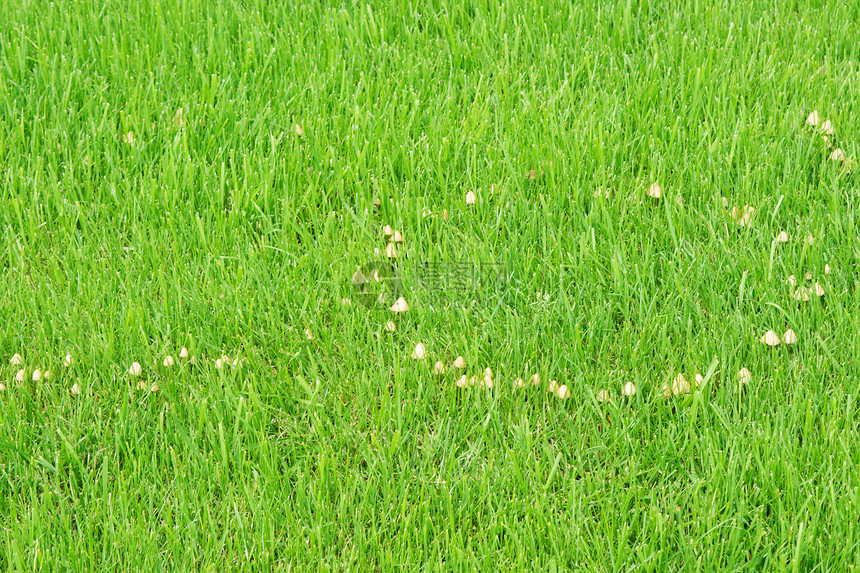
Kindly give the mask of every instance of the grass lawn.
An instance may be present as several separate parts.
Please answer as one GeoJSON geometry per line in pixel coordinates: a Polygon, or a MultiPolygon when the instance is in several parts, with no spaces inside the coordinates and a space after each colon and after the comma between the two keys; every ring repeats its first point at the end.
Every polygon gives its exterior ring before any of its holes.
{"type": "Polygon", "coordinates": [[[860,144],[860,4],[792,1],[700,2],[427,1],[350,2],[3,0],[0,16],[0,566],[4,570],[330,571],[847,571],[860,569],[858,195],[860,144]]]}

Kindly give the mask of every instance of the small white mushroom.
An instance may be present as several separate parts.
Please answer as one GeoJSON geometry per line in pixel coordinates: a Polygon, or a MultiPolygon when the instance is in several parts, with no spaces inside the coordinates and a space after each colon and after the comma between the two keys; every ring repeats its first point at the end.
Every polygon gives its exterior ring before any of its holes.
{"type": "Polygon", "coordinates": [[[793,330],[789,328],[784,334],[782,338],[784,343],[788,345],[796,344],[797,340],[797,336],[793,330]]]}
{"type": "Polygon", "coordinates": [[[605,403],[610,401],[611,400],[611,396],[610,392],[604,389],[605,390],[601,390],[597,393],[596,397],[599,403],[605,403]]]}
{"type": "Polygon", "coordinates": [[[174,359],[172,355],[168,355],[164,358],[163,362],[163,366],[168,368],[173,367],[175,363],[174,359]]]}
{"type": "Polygon", "coordinates": [[[636,386],[631,382],[627,382],[622,388],[622,395],[624,396],[631,397],[635,395],[637,391],[636,386]]]}
{"type": "Polygon", "coordinates": [[[697,387],[702,385],[704,382],[704,377],[699,373],[698,372],[695,376],[695,382],[697,387]]]}
{"type": "Polygon", "coordinates": [[[829,136],[835,135],[835,129],[829,119],[824,121],[824,122],[821,126],[821,131],[825,134],[829,136]]]}
{"type": "Polygon", "coordinates": [[[779,243],[785,243],[789,241],[789,237],[787,233],[785,231],[781,231],[777,236],[775,240],[779,243]]]}
{"type": "Polygon", "coordinates": [[[220,370],[223,369],[224,365],[224,362],[222,358],[219,358],[215,360],[215,367],[220,370]]]}
{"type": "Polygon", "coordinates": [[[672,383],[671,390],[673,395],[678,396],[678,395],[690,393],[691,387],[689,383],[685,378],[681,372],[675,378],[672,383]]]}
{"type": "Polygon", "coordinates": [[[399,297],[395,302],[389,309],[391,312],[398,313],[405,312],[409,310],[409,305],[403,297],[399,297]]]}
{"type": "Polygon", "coordinates": [[[835,148],[831,154],[830,153],[829,159],[833,161],[843,161],[847,158],[845,154],[841,148],[835,148]]]}
{"type": "Polygon", "coordinates": [[[70,355],[72,354],[68,354],[64,357],[63,364],[64,367],[68,367],[72,365],[73,363],[73,357],[70,355]]]}
{"type": "Polygon", "coordinates": [[[471,205],[475,204],[477,199],[476,194],[472,191],[468,191],[465,197],[465,201],[467,205],[471,205]]]}
{"type": "Polygon", "coordinates": [[[404,238],[401,232],[399,231],[395,231],[393,235],[393,241],[396,243],[402,243],[404,242],[404,238]]]}
{"type": "Polygon", "coordinates": [[[769,330],[760,339],[762,343],[772,347],[780,344],[780,340],[777,334],[773,330],[769,330]]]}
{"type": "Polygon", "coordinates": [[[797,285],[797,281],[795,276],[794,275],[790,275],[786,282],[789,286],[795,287],[797,285]]]}
{"type": "Polygon", "coordinates": [[[745,385],[751,381],[751,373],[746,367],[742,367],[737,373],[737,377],[741,385],[745,385]]]}
{"type": "Polygon", "coordinates": [[[793,296],[796,300],[805,302],[809,300],[810,296],[809,290],[806,287],[802,286],[796,290],[793,296]]]}
{"type": "Polygon", "coordinates": [[[386,247],[385,252],[385,257],[392,259],[399,257],[394,243],[389,243],[386,247]]]}
{"type": "Polygon", "coordinates": [[[297,135],[301,137],[302,135],[303,137],[304,132],[301,126],[297,123],[294,126],[294,130],[297,135]]]}
{"type": "Polygon", "coordinates": [[[415,347],[411,355],[412,359],[420,360],[426,358],[426,350],[423,344],[419,342],[415,347]]]}
{"type": "Polygon", "coordinates": [[[385,225],[383,229],[383,234],[388,237],[393,236],[394,232],[393,228],[389,225],[385,225]]]}
{"type": "Polygon", "coordinates": [[[559,387],[557,381],[555,380],[551,380],[547,389],[548,392],[555,393],[559,387]]]}
{"type": "Polygon", "coordinates": [[[21,355],[17,353],[12,356],[10,360],[10,364],[17,366],[19,366],[23,364],[23,359],[21,355]]]}
{"type": "Polygon", "coordinates": [[[128,372],[133,376],[140,376],[142,372],[142,366],[137,362],[133,362],[133,363],[129,368],[128,372]]]}
{"type": "Polygon", "coordinates": [[[80,395],[81,391],[79,385],[76,383],[74,383],[70,390],[71,394],[76,395],[80,395]]]}
{"type": "Polygon", "coordinates": [[[519,377],[515,379],[514,384],[516,388],[523,388],[525,384],[523,378],[519,377]]]}
{"type": "Polygon", "coordinates": [[[825,293],[824,288],[817,282],[816,282],[813,287],[814,291],[815,294],[820,297],[824,295],[825,293]]]}
{"type": "Polygon", "coordinates": [[[534,385],[539,385],[541,380],[540,375],[536,373],[531,378],[531,384],[534,385]]]}
{"type": "Polygon", "coordinates": [[[25,374],[25,370],[21,369],[16,373],[15,380],[20,383],[24,381],[25,374]]]}
{"type": "Polygon", "coordinates": [[[314,340],[314,335],[310,328],[306,328],[305,331],[306,336],[307,340],[311,341],[314,340]]]}
{"type": "Polygon", "coordinates": [[[433,374],[438,375],[442,375],[445,371],[445,367],[443,362],[439,361],[437,361],[434,366],[433,373],[433,374]]]}
{"type": "Polygon", "coordinates": [[[817,128],[820,122],[820,118],[817,110],[813,110],[809,115],[806,120],[806,124],[813,128],[817,128]]]}
{"type": "Polygon", "coordinates": [[[387,332],[395,332],[396,330],[396,324],[392,321],[388,321],[384,327],[387,332]]]}
{"type": "Polygon", "coordinates": [[[662,187],[659,183],[655,182],[650,185],[647,192],[647,196],[657,200],[661,199],[663,192],[662,187]]]}
{"type": "Polygon", "coordinates": [[[559,386],[555,394],[559,399],[565,400],[570,398],[570,392],[567,385],[563,385],[559,386]]]}
{"type": "Polygon", "coordinates": [[[33,382],[37,382],[41,380],[42,378],[42,374],[41,370],[37,369],[33,370],[32,379],[33,382]]]}
{"type": "Polygon", "coordinates": [[[186,359],[189,357],[189,353],[187,349],[188,348],[182,347],[179,353],[179,357],[182,359],[186,359]]]}
{"type": "Polygon", "coordinates": [[[464,374],[456,381],[456,386],[462,388],[467,386],[468,382],[468,377],[464,374]]]}
{"type": "Polygon", "coordinates": [[[825,275],[829,275],[831,272],[831,268],[829,264],[825,264],[825,266],[824,271],[825,275]]]}
{"type": "Polygon", "coordinates": [[[454,361],[452,364],[452,367],[457,369],[461,369],[465,368],[466,364],[465,360],[462,356],[458,356],[454,361]]]}

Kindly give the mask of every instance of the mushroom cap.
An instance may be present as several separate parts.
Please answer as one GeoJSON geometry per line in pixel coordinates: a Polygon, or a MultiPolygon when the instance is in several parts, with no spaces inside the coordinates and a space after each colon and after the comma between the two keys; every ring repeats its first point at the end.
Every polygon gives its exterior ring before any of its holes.
{"type": "Polygon", "coordinates": [[[780,344],[780,340],[777,334],[773,330],[769,330],[760,338],[761,342],[771,347],[776,346],[780,344]]]}

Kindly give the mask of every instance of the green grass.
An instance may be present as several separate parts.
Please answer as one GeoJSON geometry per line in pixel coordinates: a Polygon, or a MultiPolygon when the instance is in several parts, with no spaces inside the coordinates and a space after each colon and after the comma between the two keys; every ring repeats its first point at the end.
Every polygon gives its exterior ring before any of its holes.
{"type": "Polygon", "coordinates": [[[828,147],[804,122],[814,108],[837,129],[831,143],[856,160],[860,147],[860,4],[811,2],[461,2],[319,3],[6,0],[0,11],[0,315],[0,565],[6,570],[355,570],[847,571],[860,569],[860,445],[858,441],[858,177],[841,172],[828,147]],[[411,310],[400,315],[344,303],[355,267],[376,259],[386,223],[406,235],[397,265],[411,310]],[[504,264],[502,288],[426,289],[419,283],[421,263],[504,264]],[[468,376],[493,368],[495,388],[457,388],[459,374],[432,375],[433,362],[465,356],[468,376]],[[689,395],[665,399],[661,389],[679,373],[707,375],[705,383],[689,395]],[[793,298],[788,276],[820,282],[827,294],[802,304],[793,298]],[[767,330],[797,332],[798,344],[768,349],[757,341],[767,330]],[[756,209],[749,226],[737,226],[728,210],[748,204],[756,209]],[[136,360],[157,392],[141,390],[127,369],[136,360]],[[197,364],[160,365],[184,345],[197,364]],[[550,379],[570,387],[569,401],[545,392],[550,379]],[[224,354],[246,362],[219,370],[213,361],[224,354]],[[665,189],[659,204],[644,195],[655,180],[665,189]],[[535,374],[544,382],[516,389],[513,380],[535,374]],[[418,341],[428,348],[425,362],[408,358],[418,341]],[[52,379],[29,382],[34,368],[53,371],[52,379]],[[753,375],[742,388],[735,373],[745,366],[753,375]],[[630,400],[620,395],[627,381],[639,390],[630,400]]]}

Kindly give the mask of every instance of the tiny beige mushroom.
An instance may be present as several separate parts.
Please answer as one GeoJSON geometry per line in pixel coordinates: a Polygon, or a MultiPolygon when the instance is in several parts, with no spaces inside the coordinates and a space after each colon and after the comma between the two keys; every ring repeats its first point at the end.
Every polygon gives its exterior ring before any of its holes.
{"type": "Polygon", "coordinates": [[[789,241],[789,237],[787,233],[785,231],[781,231],[777,236],[775,240],[776,242],[781,243],[785,243],[789,241]]]}
{"type": "Polygon", "coordinates": [[[53,377],[53,372],[50,370],[46,370],[43,374],[44,381],[45,380],[51,380],[53,377]]]}
{"type": "Polygon", "coordinates": [[[467,192],[465,197],[465,201],[467,205],[471,205],[475,204],[477,199],[476,194],[472,191],[468,191],[470,192],[467,192]]]}
{"type": "Polygon", "coordinates": [[[821,126],[821,131],[825,134],[829,136],[835,135],[835,129],[829,119],[824,121],[824,122],[821,126]]]}
{"type": "Polygon", "coordinates": [[[150,392],[158,392],[160,389],[159,385],[155,383],[153,383],[150,388],[150,392]]]}
{"type": "Polygon", "coordinates": [[[804,302],[810,300],[810,295],[809,291],[806,287],[802,286],[796,290],[793,296],[796,300],[804,302]]]}
{"type": "Polygon", "coordinates": [[[790,286],[794,287],[797,285],[797,281],[795,276],[794,275],[790,275],[787,280],[786,283],[790,286]]]}
{"type": "Polygon", "coordinates": [[[514,384],[516,388],[523,388],[525,384],[523,378],[519,377],[515,379],[514,384]]]}
{"type": "Polygon", "coordinates": [[[662,187],[659,183],[655,182],[650,185],[647,192],[647,196],[657,200],[661,199],[663,191],[662,187]]]}
{"type": "Polygon", "coordinates": [[[604,389],[605,390],[601,390],[597,393],[596,397],[599,403],[605,403],[610,401],[611,400],[611,396],[610,392],[604,389]]]}
{"type": "Polygon", "coordinates": [[[541,380],[540,375],[536,373],[531,378],[531,384],[534,385],[539,385],[541,380]]]}
{"type": "Polygon", "coordinates": [[[306,336],[307,340],[311,341],[314,340],[314,335],[310,329],[311,328],[306,328],[305,331],[306,336]]]}
{"type": "Polygon", "coordinates": [[[825,292],[823,287],[819,284],[821,283],[816,282],[813,287],[814,291],[815,294],[820,297],[824,296],[825,292]]]}
{"type": "Polygon", "coordinates": [[[391,312],[398,313],[405,312],[409,310],[409,305],[403,297],[399,297],[395,302],[389,309],[391,312]]]}
{"type": "Polygon", "coordinates": [[[825,275],[829,275],[831,272],[831,268],[829,264],[825,264],[825,266],[824,271],[825,275]]]}
{"type": "Polygon", "coordinates": [[[393,241],[396,243],[402,243],[404,242],[404,238],[401,232],[399,231],[395,231],[393,235],[393,241]]]}
{"type": "Polygon", "coordinates": [[[797,336],[791,328],[787,329],[782,338],[784,343],[787,345],[791,345],[797,343],[797,336]]]}
{"type": "Polygon", "coordinates": [[[142,372],[142,366],[137,362],[133,362],[133,363],[129,368],[128,372],[133,376],[140,376],[142,372]]]}
{"type": "Polygon", "coordinates": [[[755,211],[755,209],[749,205],[745,205],[742,210],[736,206],[732,210],[732,217],[736,222],[739,226],[744,227],[749,225],[751,218],[755,211]]]}
{"type": "Polygon", "coordinates": [[[780,344],[780,340],[777,334],[773,330],[769,330],[760,339],[762,343],[772,347],[780,344]]]}
{"type": "Polygon", "coordinates": [[[440,361],[436,361],[435,366],[434,364],[433,374],[436,375],[440,375],[444,374],[445,370],[445,368],[444,363],[440,361]]]}
{"type": "Polygon", "coordinates": [[[24,381],[25,373],[25,369],[21,369],[16,373],[15,380],[20,383],[24,381]]]}
{"type": "Polygon", "coordinates": [[[6,386],[2,383],[0,383],[0,392],[2,392],[6,390],[6,386]]]}
{"type": "Polygon", "coordinates": [[[71,394],[76,395],[80,395],[81,391],[79,385],[76,383],[74,383],[70,390],[71,394]]]}
{"type": "Polygon", "coordinates": [[[385,251],[385,255],[388,259],[389,258],[393,259],[398,257],[398,254],[394,243],[389,243],[386,247],[385,251]]]}
{"type": "Polygon", "coordinates": [[[388,237],[393,236],[394,232],[393,228],[389,225],[385,225],[383,229],[383,234],[388,237]]]}
{"type": "Polygon", "coordinates": [[[548,392],[555,393],[558,388],[558,384],[556,380],[551,380],[547,389],[548,392]]]}
{"type": "Polygon", "coordinates": [[[388,321],[385,326],[385,331],[390,332],[395,332],[396,330],[396,324],[392,321],[388,321]]]}
{"type": "Polygon", "coordinates": [[[303,136],[304,132],[300,124],[296,123],[295,125],[294,123],[294,129],[295,133],[299,136],[303,136]]]}
{"type": "Polygon", "coordinates": [[[816,109],[809,114],[806,120],[806,124],[813,128],[817,128],[820,123],[820,117],[816,109]]]}
{"type": "Polygon", "coordinates": [[[162,365],[167,368],[173,367],[175,363],[174,359],[172,355],[168,355],[164,358],[162,365]]]}
{"type": "Polygon", "coordinates": [[[42,378],[42,374],[41,370],[37,369],[35,369],[32,374],[32,380],[33,382],[37,382],[41,380],[42,378]]]}
{"type": "Polygon", "coordinates": [[[462,356],[458,356],[454,361],[451,366],[456,369],[461,369],[465,368],[466,364],[465,360],[462,356]]]}
{"type": "Polygon", "coordinates": [[[23,364],[23,359],[21,355],[17,353],[11,357],[10,362],[11,365],[19,366],[23,364]]]}
{"type": "Polygon", "coordinates": [[[420,360],[426,358],[426,350],[423,344],[419,342],[416,345],[411,355],[412,359],[420,360]]]}
{"type": "Polygon", "coordinates": [[[704,377],[699,373],[698,372],[695,376],[695,382],[697,387],[702,385],[704,382],[704,377]]]}
{"type": "Polygon", "coordinates": [[[631,397],[635,395],[637,391],[636,386],[631,382],[627,382],[622,388],[622,395],[624,396],[631,397]]]}
{"type": "Polygon", "coordinates": [[[219,358],[215,360],[215,367],[220,370],[223,369],[224,365],[224,362],[222,358],[219,358]]]}
{"type": "Polygon", "coordinates": [[[567,386],[563,384],[559,386],[555,394],[559,399],[565,400],[570,398],[570,392],[567,386]]]}
{"type": "Polygon", "coordinates": [[[813,276],[811,272],[807,272],[805,276],[805,280],[808,280],[806,281],[812,280],[813,276]]]}
{"type": "Polygon", "coordinates": [[[847,158],[845,154],[841,148],[835,148],[831,154],[830,153],[829,159],[833,161],[843,161],[847,158]]]}
{"type": "Polygon", "coordinates": [[[187,359],[189,356],[189,352],[186,347],[182,347],[179,353],[179,357],[182,359],[187,359]]]}
{"type": "Polygon", "coordinates": [[[741,385],[745,385],[751,381],[751,373],[746,367],[742,367],[737,373],[737,377],[741,385]]]}
{"type": "Polygon", "coordinates": [[[73,357],[69,354],[67,354],[64,358],[63,363],[63,367],[68,367],[72,365],[73,363],[73,357]]]}
{"type": "Polygon", "coordinates": [[[463,374],[456,382],[456,386],[462,388],[467,386],[468,384],[468,379],[467,375],[463,374]]]}
{"type": "Polygon", "coordinates": [[[671,391],[673,395],[678,396],[678,395],[690,393],[691,387],[689,383],[685,378],[681,372],[675,378],[672,383],[671,391]]]}

